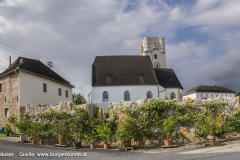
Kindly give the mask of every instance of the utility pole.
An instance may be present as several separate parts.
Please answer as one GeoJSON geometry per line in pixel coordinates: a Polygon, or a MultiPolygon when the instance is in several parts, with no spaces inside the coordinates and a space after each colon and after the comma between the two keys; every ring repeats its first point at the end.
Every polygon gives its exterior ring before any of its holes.
{"type": "Polygon", "coordinates": [[[53,66],[53,62],[49,61],[48,63],[47,61],[47,66],[49,66],[50,70],[50,76],[51,74],[51,69],[53,66]]]}

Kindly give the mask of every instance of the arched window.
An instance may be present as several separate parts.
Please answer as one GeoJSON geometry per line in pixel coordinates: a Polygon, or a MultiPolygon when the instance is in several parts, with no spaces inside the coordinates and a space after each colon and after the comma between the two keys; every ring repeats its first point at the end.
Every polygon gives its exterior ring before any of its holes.
{"type": "Polygon", "coordinates": [[[147,93],[147,99],[151,99],[153,96],[152,97],[152,93],[153,92],[149,91],[147,93]]]}
{"type": "Polygon", "coordinates": [[[125,91],[124,94],[124,101],[130,101],[130,95],[129,91],[125,91]]]}
{"type": "Polygon", "coordinates": [[[103,99],[103,101],[108,101],[109,96],[107,91],[104,91],[102,95],[103,99]]]}
{"type": "Polygon", "coordinates": [[[170,95],[171,100],[172,100],[176,97],[174,92],[173,91],[170,95]]]}

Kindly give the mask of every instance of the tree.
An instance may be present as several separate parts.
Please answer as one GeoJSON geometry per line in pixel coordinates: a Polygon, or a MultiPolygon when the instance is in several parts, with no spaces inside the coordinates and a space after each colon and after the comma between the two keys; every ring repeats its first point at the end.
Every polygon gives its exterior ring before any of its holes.
{"type": "Polygon", "coordinates": [[[235,94],[237,95],[235,96],[240,96],[240,92],[239,92],[235,94]]]}
{"type": "Polygon", "coordinates": [[[85,98],[84,97],[84,96],[79,93],[77,94],[73,94],[73,100],[74,104],[78,105],[81,104],[85,104],[86,102],[85,98]]]}

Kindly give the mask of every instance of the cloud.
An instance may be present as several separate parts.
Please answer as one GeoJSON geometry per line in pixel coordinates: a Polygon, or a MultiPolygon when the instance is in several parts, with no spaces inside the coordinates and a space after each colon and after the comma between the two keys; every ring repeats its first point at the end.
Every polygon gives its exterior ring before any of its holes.
{"type": "MultiPolygon", "coordinates": [[[[175,70],[185,89],[207,82],[213,83],[217,76],[223,79],[217,80],[218,84],[226,80],[224,77],[209,72],[210,68],[214,68],[221,73],[230,72],[230,70],[219,69],[222,65],[216,66],[220,61],[219,57],[234,57],[232,52],[237,51],[236,47],[240,41],[240,37],[238,16],[240,11],[236,7],[240,5],[238,0],[219,1],[215,0],[204,1],[200,0],[195,3],[182,3],[178,1],[174,4],[168,4],[167,1],[152,0],[142,1],[124,0],[118,1],[104,0],[100,1],[96,0],[90,1],[85,0],[79,1],[44,1],[18,0],[14,1],[8,0],[0,1],[0,37],[30,51],[23,51],[30,54],[33,53],[39,56],[32,55],[36,58],[40,59],[45,63],[48,61],[53,61],[54,69],[68,79],[71,83],[76,85],[76,92],[81,92],[81,87],[84,87],[85,97],[91,90],[91,67],[94,60],[95,56],[106,55],[139,55],[139,47],[142,37],[146,36],[153,37],[162,37],[166,39],[167,66],[175,70]],[[178,36],[178,32],[189,27],[193,27],[199,34],[207,37],[206,41],[200,44],[192,39],[200,38],[188,35],[191,38],[182,40],[184,38],[178,36]],[[202,76],[198,73],[205,73],[202,76]]],[[[8,65],[8,57],[12,54],[12,59],[16,59],[18,55],[0,48],[0,71],[3,71],[8,65]]],[[[239,64],[233,63],[229,67],[237,68],[239,64]]],[[[11,50],[23,56],[28,56],[14,50],[11,50]]],[[[5,42],[0,39],[0,42],[5,42]]]]}

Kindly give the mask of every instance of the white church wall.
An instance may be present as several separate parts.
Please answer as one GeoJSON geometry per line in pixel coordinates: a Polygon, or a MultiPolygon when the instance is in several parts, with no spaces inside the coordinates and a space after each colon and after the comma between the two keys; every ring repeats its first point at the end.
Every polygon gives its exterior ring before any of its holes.
{"type": "Polygon", "coordinates": [[[124,101],[124,93],[125,91],[129,91],[130,93],[130,101],[136,101],[147,97],[147,92],[149,91],[153,92],[152,93],[153,98],[158,98],[158,89],[157,85],[133,85],[129,86],[125,85],[126,86],[106,86],[92,87],[92,103],[105,108],[105,112],[108,112],[109,103],[112,102],[116,103],[117,102],[130,102],[128,101],[124,101]],[[107,91],[109,96],[108,97],[108,101],[103,101],[103,99],[102,95],[104,91],[107,91]]]}
{"type": "Polygon", "coordinates": [[[166,97],[169,99],[171,99],[171,96],[170,96],[172,92],[175,93],[175,98],[178,98],[180,92],[182,95],[182,89],[178,88],[166,88],[165,95],[164,99],[166,97]]]}

